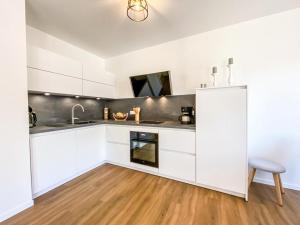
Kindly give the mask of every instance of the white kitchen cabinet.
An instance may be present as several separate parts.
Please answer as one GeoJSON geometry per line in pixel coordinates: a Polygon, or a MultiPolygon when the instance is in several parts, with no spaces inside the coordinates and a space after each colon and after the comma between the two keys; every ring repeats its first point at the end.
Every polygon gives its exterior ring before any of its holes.
{"type": "Polygon", "coordinates": [[[106,138],[107,142],[117,143],[121,144],[125,144],[129,145],[130,143],[130,131],[129,127],[125,126],[113,125],[107,125],[106,128],[106,138]]]}
{"type": "Polygon", "coordinates": [[[195,131],[191,130],[174,129],[170,129],[161,128],[159,131],[159,173],[163,175],[169,176],[176,179],[184,180],[190,182],[195,182],[195,131]]]}
{"type": "Polygon", "coordinates": [[[32,91],[45,92],[55,93],[62,94],[78,95],[82,95],[82,80],[78,78],[71,77],[53,73],[37,69],[29,68],[27,68],[28,74],[28,90],[32,91]]]}
{"type": "Polygon", "coordinates": [[[75,130],[75,137],[77,152],[78,171],[81,172],[95,167],[105,160],[105,127],[103,126],[96,126],[94,127],[88,127],[75,130]]]}
{"type": "Polygon", "coordinates": [[[62,184],[87,171],[96,167],[105,161],[106,158],[105,153],[105,126],[91,126],[93,127],[88,127],[45,133],[31,135],[30,141],[31,147],[31,159],[32,181],[33,195],[36,197],[62,184]]]}
{"type": "Polygon", "coordinates": [[[159,140],[160,148],[168,150],[183,152],[188,153],[195,154],[195,131],[184,130],[174,129],[160,129],[159,132],[159,140]]]}
{"type": "Polygon", "coordinates": [[[104,60],[102,63],[98,61],[100,60],[94,61],[86,62],[83,66],[83,79],[88,81],[99,82],[97,83],[107,84],[113,86],[115,85],[115,76],[112,74],[105,71],[105,64],[104,60]]]}
{"type": "Polygon", "coordinates": [[[157,134],[159,133],[159,129],[154,127],[148,127],[134,126],[130,126],[129,129],[129,134],[130,132],[130,131],[139,132],[144,132],[153,133],[157,133],[157,134]]]}
{"type": "Polygon", "coordinates": [[[115,92],[114,86],[106,84],[99,83],[85,80],[83,80],[83,95],[85,96],[110,98],[114,98],[114,90],[115,92]]]}
{"type": "Polygon", "coordinates": [[[62,132],[54,132],[46,134],[34,136],[31,136],[31,159],[32,181],[32,187],[34,195],[38,195],[49,190],[53,188],[59,184],[64,180],[69,178],[74,175],[77,171],[77,166],[75,162],[77,161],[77,156],[75,140],[75,133],[72,131],[66,131],[62,132]]]}
{"type": "Polygon", "coordinates": [[[46,71],[59,74],[75,77],[82,79],[82,64],[79,62],[61,55],[55,53],[45,49],[40,48],[33,46],[27,46],[27,65],[28,67],[46,71]]]}
{"type": "Polygon", "coordinates": [[[128,145],[114,143],[110,143],[108,142],[106,146],[107,154],[106,152],[107,160],[110,162],[127,166],[131,165],[130,164],[130,146],[128,145]]]}
{"type": "Polygon", "coordinates": [[[104,63],[102,64],[97,61],[89,60],[91,61],[86,61],[84,65],[80,62],[44,49],[33,46],[28,46],[27,51],[28,84],[28,88],[30,91],[43,92],[48,92],[58,94],[77,95],[81,95],[89,97],[115,98],[115,82],[114,75],[105,72],[104,63]]]}
{"type": "Polygon", "coordinates": [[[248,174],[247,161],[247,90],[245,86],[238,86],[234,87],[216,88],[201,89],[197,90],[196,95],[196,173],[197,175],[196,180],[197,184],[238,196],[247,198],[247,172],[248,174]]]}
{"type": "Polygon", "coordinates": [[[106,71],[104,76],[101,76],[101,81],[99,82],[113,86],[115,86],[115,75],[106,71]]]}
{"type": "Polygon", "coordinates": [[[195,182],[195,155],[188,154],[177,152],[172,151],[160,150],[159,153],[159,173],[163,175],[169,176],[172,178],[184,180],[190,182],[195,182]]]}

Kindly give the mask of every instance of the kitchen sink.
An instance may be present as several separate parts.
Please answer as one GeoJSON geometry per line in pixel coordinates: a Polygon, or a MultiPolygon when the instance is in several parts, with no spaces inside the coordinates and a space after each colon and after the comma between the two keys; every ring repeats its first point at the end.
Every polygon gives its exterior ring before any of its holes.
{"type": "Polygon", "coordinates": [[[90,120],[91,121],[79,121],[75,122],[75,125],[88,124],[96,123],[98,121],[94,121],[90,120]]]}
{"type": "MultiPolygon", "coordinates": [[[[47,124],[44,126],[51,127],[64,127],[68,126],[73,125],[72,123],[55,123],[51,124],[47,124]]],[[[98,122],[96,121],[88,120],[90,121],[79,121],[75,122],[74,125],[78,125],[91,124],[98,122]]]]}
{"type": "Polygon", "coordinates": [[[64,127],[68,125],[69,124],[63,123],[57,123],[53,124],[47,124],[44,126],[51,127],[64,127]]]}

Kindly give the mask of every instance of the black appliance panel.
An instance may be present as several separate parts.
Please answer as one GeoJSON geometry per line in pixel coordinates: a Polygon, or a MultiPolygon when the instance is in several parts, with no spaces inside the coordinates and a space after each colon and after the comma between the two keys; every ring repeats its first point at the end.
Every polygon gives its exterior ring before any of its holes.
{"type": "Polygon", "coordinates": [[[135,163],[139,163],[140,164],[158,168],[159,164],[158,149],[158,134],[156,133],[140,132],[131,131],[130,134],[130,161],[135,163]]]}

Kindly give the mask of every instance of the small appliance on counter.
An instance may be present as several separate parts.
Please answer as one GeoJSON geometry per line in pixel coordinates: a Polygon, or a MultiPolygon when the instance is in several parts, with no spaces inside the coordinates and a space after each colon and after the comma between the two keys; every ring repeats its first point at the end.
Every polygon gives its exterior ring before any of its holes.
{"type": "Polygon", "coordinates": [[[181,107],[181,113],[182,113],[179,117],[179,121],[183,124],[194,124],[195,122],[195,114],[194,107],[181,107]]]}
{"type": "Polygon", "coordinates": [[[29,122],[29,127],[32,128],[36,126],[37,121],[37,117],[35,112],[33,112],[33,110],[31,106],[28,106],[28,110],[29,122]]]}

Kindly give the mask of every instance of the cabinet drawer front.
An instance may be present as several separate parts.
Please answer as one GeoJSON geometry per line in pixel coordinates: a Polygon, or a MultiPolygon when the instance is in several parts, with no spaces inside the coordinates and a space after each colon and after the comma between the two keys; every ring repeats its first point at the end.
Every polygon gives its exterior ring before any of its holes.
{"type": "Polygon", "coordinates": [[[107,126],[106,129],[106,137],[108,142],[118,143],[125,144],[129,145],[130,143],[130,132],[128,127],[118,126],[107,126]]]}
{"type": "Polygon", "coordinates": [[[28,47],[27,56],[27,63],[28,67],[30,67],[55,73],[71,76],[79,78],[82,78],[82,64],[79,62],[61,55],[52,52],[45,49],[44,49],[31,46],[28,47]]]}
{"type": "Polygon", "coordinates": [[[195,182],[195,156],[187,154],[177,152],[167,151],[161,150],[159,153],[159,172],[163,175],[169,176],[180,179],[192,182],[195,182]]]}
{"type": "Polygon", "coordinates": [[[195,154],[195,131],[175,130],[168,129],[164,130],[162,128],[159,132],[159,144],[161,149],[164,149],[188,153],[195,154]]]}
{"type": "Polygon", "coordinates": [[[48,92],[52,93],[63,94],[68,94],[81,95],[82,93],[82,80],[80,79],[66,76],[48,72],[36,69],[28,68],[28,89],[32,91],[48,92]]]}
{"type": "Polygon", "coordinates": [[[83,95],[85,96],[96,97],[100,97],[113,98],[114,96],[114,87],[110,85],[93,82],[89,81],[83,80],[83,95]]]}
{"type": "Polygon", "coordinates": [[[120,144],[111,143],[107,143],[107,157],[108,161],[110,161],[114,163],[126,165],[128,166],[130,163],[130,151],[129,146],[120,144]]]}

